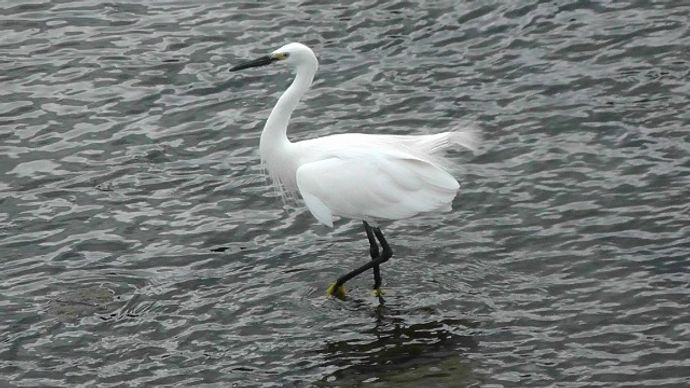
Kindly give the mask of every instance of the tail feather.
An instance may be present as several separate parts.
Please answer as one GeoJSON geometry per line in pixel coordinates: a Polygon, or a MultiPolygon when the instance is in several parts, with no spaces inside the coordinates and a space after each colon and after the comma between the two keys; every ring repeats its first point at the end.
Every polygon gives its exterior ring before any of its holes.
{"type": "Polygon", "coordinates": [[[481,135],[479,131],[475,130],[465,130],[463,131],[458,131],[448,132],[448,142],[454,145],[459,145],[468,149],[474,152],[477,151],[481,142],[481,135]]]}
{"type": "Polygon", "coordinates": [[[474,152],[478,150],[479,145],[481,141],[481,136],[478,130],[464,130],[460,131],[455,131],[447,132],[426,136],[424,140],[419,144],[421,148],[432,154],[458,145],[468,149],[474,152]]]}

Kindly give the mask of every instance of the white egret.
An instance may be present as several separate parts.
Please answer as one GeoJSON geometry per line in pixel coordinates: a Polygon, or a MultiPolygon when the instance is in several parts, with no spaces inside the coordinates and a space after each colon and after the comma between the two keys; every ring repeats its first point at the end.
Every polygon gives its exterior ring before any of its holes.
{"type": "Polygon", "coordinates": [[[393,253],[376,221],[404,219],[422,213],[451,210],[451,204],[459,188],[457,180],[443,168],[447,162],[441,154],[443,150],[458,145],[474,150],[478,144],[477,132],[471,131],[454,131],[429,135],[409,136],[351,133],[334,135],[296,142],[288,141],[287,128],[292,112],[311,85],[318,66],[318,61],[311,48],[299,43],[290,43],[261,58],[231,67],[232,71],[282,62],[292,68],[296,75],[292,83],[279,99],[266,121],[260,139],[260,155],[269,175],[283,196],[299,192],[311,214],[321,223],[331,227],[336,216],[362,221],[370,246],[371,261],[344,275],[328,288],[327,293],[342,298],[345,294],[343,283],[369,269],[373,269],[375,294],[380,295],[381,278],[379,265],[391,258],[393,253]],[[377,244],[377,239],[381,246],[381,253],[377,244]]]}

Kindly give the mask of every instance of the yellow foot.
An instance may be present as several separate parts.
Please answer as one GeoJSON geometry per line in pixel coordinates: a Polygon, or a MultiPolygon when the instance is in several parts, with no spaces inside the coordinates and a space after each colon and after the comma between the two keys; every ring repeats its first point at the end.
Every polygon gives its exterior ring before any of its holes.
{"type": "Polygon", "coordinates": [[[342,286],[338,287],[336,290],[335,285],[335,283],[331,284],[326,291],[327,295],[337,297],[335,298],[341,299],[341,300],[345,298],[346,294],[346,289],[342,286]]]}
{"type": "Polygon", "coordinates": [[[373,295],[376,297],[383,297],[384,293],[385,294],[383,290],[380,288],[376,288],[374,289],[373,290],[373,295]]]}

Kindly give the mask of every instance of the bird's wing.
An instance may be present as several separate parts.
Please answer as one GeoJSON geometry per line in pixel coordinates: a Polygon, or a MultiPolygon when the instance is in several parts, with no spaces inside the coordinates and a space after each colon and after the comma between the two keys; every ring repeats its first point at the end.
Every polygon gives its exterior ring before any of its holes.
{"type": "Polygon", "coordinates": [[[452,176],[442,169],[431,163],[414,157],[403,152],[359,149],[342,152],[346,154],[304,164],[297,169],[296,176],[297,186],[310,212],[322,223],[329,226],[333,225],[333,216],[343,216],[348,218],[369,220],[382,219],[400,219],[410,217],[419,213],[450,210],[451,203],[457,192],[459,184],[452,176]]]}

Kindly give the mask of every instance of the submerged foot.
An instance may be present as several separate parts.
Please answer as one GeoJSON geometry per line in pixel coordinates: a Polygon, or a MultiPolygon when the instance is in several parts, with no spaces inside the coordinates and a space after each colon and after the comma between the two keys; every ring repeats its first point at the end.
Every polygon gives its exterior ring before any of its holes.
{"type": "Polygon", "coordinates": [[[378,287],[373,289],[373,295],[376,297],[383,297],[385,293],[384,292],[380,287],[378,287]]]}
{"type": "Polygon", "coordinates": [[[326,291],[327,295],[337,297],[335,298],[341,299],[341,300],[345,298],[346,294],[346,289],[342,285],[336,288],[336,283],[331,284],[326,291]]]}

